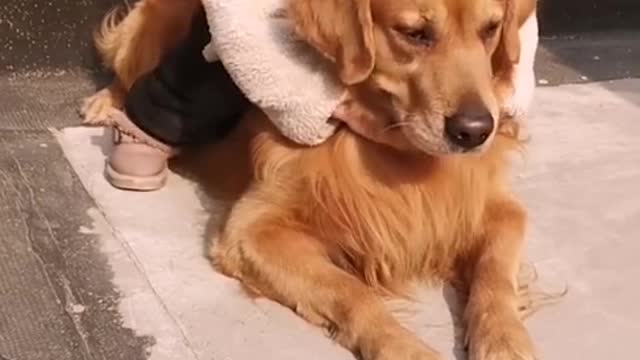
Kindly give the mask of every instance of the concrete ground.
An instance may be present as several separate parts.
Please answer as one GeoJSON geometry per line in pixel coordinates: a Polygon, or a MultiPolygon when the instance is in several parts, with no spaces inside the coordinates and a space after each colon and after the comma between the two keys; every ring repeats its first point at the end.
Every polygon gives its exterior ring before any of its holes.
{"type": "MultiPolygon", "coordinates": [[[[66,71],[54,72],[14,72],[0,78],[0,360],[134,359],[185,360],[308,359],[353,359],[349,354],[286,309],[267,300],[248,300],[236,283],[214,272],[204,257],[205,227],[220,205],[202,195],[196,185],[174,173],[165,189],[154,193],[131,193],[114,190],[103,180],[102,169],[110,138],[106,130],[77,127],[76,100],[93,92],[93,78],[82,72],[66,71]]],[[[540,274],[539,286],[552,293],[568,286],[569,292],[558,304],[544,309],[527,322],[543,359],[635,359],[633,343],[640,331],[639,292],[634,284],[640,276],[640,264],[634,259],[640,252],[640,243],[635,241],[640,233],[640,121],[640,32],[604,33],[546,39],[539,53],[538,76],[540,84],[529,125],[531,140],[524,158],[517,161],[514,182],[530,212],[527,256],[540,274]]],[[[405,323],[441,351],[447,359],[465,359],[456,342],[454,320],[447,305],[450,293],[441,289],[422,289],[418,303],[390,304],[405,323]]]]}

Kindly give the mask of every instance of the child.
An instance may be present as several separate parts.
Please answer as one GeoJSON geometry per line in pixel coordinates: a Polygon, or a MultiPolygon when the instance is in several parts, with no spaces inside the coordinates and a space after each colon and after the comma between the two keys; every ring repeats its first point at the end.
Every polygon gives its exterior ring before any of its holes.
{"type": "MultiPolygon", "coordinates": [[[[126,96],[124,112],[118,114],[119,118],[114,120],[116,125],[113,150],[109,157],[106,169],[106,177],[113,186],[126,190],[149,191],[160,189],[165,183],[168,175],[167,160],[181,148],[195,146],[214,141],[224,136],[239,120],[251,103],[234,82],[220,61],[209,63],[203,55],[203,50],[211,39],[208,22],[203,13],[194,18],[191,32],[179,46],[168,53],[154,70],[136,81],[126,96]]],[[[389,134],[384,134],[382,123],[346,99],[334,110],[333,119],[347,123],[353,130],[375,141],[399,147],[402,143],[389,134]]],[[[283,132],[295,141],[305,145],[316,145],[330,135],[337,124],[327,119],[325,124],[313,125],[308,132],[283,132]]],[[[285,116],[304,118],[294,111],[289,114],[274,115],[282,123],[288,120],[285,116]]],[[[324,120],[315,113],[308,117],[324,120]]],[[[332,98],[320,100],[331,103],[332,98]]]]}

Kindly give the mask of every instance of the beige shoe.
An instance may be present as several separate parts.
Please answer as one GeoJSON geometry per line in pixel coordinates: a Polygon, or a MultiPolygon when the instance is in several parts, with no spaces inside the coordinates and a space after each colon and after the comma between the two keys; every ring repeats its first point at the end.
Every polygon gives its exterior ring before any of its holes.
{"type": "Polygon", "coordinates": [[[168,165],[169,153],[163,151],[144,143],[137,141],[133,136],[127,135],[119,131],[114,129],[114,146],[107,162],[105,170],[107,179],[114,187],[126,190],[143,191],[151,191],[160,189],[165,185],[169,174],[168,165]]]}
{"type": "Polygon", "coordinates": [[[168,159],[176,153],[172,148],[157,141],[138,128],[128,119],[124,113],[117,111],[111,117],[113,127],[113,149],[106,163],[105,174],[108,181],[115,187],[120,189],[138,191],[153,191],[162,188],[166,183],[169,174],[168,159]]]}

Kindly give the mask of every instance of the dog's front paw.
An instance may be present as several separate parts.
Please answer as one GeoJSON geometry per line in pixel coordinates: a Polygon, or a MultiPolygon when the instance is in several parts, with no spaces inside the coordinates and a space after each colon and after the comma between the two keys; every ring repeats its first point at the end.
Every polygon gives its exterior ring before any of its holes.
{"type": "Polygon", "coordinates": [[[362,351],[362,358],[365,360],[442,360],[438,353],[423,342],[416,336],[407,330],[403,329],[393,334],[388,334],[381,338],[369,347],[370,351],[362,351]]]}
{"type": "Polygon", "coordinates": [[[501,326],[494,326],[491,328],[482,326],[469,338],[469,360],[533,360],[537,359],[529,334],[523,324],[519,320],[515,319],[509,324],[501,324],[501,326]]]}

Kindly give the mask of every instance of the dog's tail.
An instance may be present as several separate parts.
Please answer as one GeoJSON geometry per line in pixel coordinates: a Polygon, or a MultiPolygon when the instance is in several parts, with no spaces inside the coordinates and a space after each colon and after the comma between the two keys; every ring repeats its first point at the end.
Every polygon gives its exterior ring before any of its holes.
{"type": "Polygon", "coordinates": [[[120,7],[113,10],[106,15],[94,36],[95,45],[104,66],[113,71],[121,85],[126,91],[130,88],[136,79],[149,72],[159,64],[163,55],[180,42],[188,33],[193,16],[202,8],[200,0],[141,0],[132,7],[124,9],[120,7]]]}
{"type": "Polygon", "coordinates": [[[112,70],[114,66],[116,56],[118,52],[120,42],[121,34],[118,27],[119,23],[124,19],[125,15],[130,9],[125,10],[122,6],[118,6],[110,11],[104,18],[101,23],[100,26],[94,34],[94,43],[97,51],[100,56],[104,66],[109,69],[112,70]]]}

